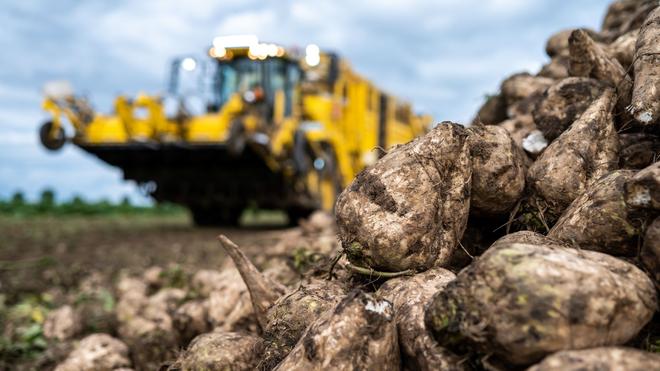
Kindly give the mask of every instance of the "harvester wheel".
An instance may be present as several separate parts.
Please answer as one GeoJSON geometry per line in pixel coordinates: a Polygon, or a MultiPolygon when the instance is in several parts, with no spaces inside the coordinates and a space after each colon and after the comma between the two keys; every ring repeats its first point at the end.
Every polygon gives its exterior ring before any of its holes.
{"type": "Polygon", "coordinates": [[[237,208],[219,208],[197,207],[191,207],[190,209],[194,224],[201,227],[222,226],[237,226],[243,209],[237,208]]]}
{"type": "Polygon", "coordinates": [[[56,134],[54,138],[51,135],[53,125],[53,121],[48,121],[43,124],[40,128],[39,133],[40,140],[43,146],[47,149],[51,151],[56,151],[62,148],[66,141],[65,131],[60,127],[57,130],[56,134]]]}
{"type": "Polygon", "coordinates": [[[300,219],[304,219],[310,216],[314,210],[314,209],[303,208],[299,207],[292,207],[286,210],[288,219],[288,224],[291,226],[297,226],[300,219]]]}

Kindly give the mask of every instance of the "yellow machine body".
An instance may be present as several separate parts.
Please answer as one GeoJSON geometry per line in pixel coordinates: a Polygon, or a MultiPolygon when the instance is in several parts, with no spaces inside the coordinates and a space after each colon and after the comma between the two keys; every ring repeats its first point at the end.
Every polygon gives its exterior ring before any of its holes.
{"type": "MultiPolygon", "coordinates": [[[[431,117],[415,115],[410,105],[384,93],[351,69],[347,62],[336,55],[308,47],[304,58],[273,44],[252,44],[248,46],[224,46],[214,42],[207,62],[214,67],[210,100],[204,113],[190,114],[181,100],[177,114],[167,117],[162,97],[140,94],[133,100],[123,96],[116,97],[113,115],[96,114],[83,99],[74,96],[46,97],[43,106],[53,117],[41,130],[42,141],[46,147],[59,148],[63,137],[62,128],[67,121],[73,130],[72,142],[105,161],[123,169],[125,178],[137,181],[157,200],[177,202],[190,207],[199,224],[227,222],[249,204],[288,209],[294,217],[318,208],[332,210],[337,195],[362,169],[373,163],[393,145],[405,143],[426,132],[430,125],[431,117]]],[[[188,58],[175,62],[173,68],[190,70],[202,62],[188,58]]]]}

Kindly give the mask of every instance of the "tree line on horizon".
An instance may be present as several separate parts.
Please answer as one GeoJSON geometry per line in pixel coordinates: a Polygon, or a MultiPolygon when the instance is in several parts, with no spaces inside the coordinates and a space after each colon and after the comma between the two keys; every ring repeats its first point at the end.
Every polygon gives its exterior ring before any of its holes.
{"type": "Polygon", "coordinates": [[[49,214],[94,215],[117,214],[173,214],[183,212],[185,209],[177,205],[169,203],[155,203],[152,205],[136,205],[132,203],[129,197],[125,196],[118,202],[113,202],[107,199],[103,199],[96,201],[89,201],[79,195],[75,195],[67,200],[59,201],[54,190],[50,189],[44,189],[36,200],[31,201],[26,198],[24,192],[18,191],[8,198],[0,198],[0,214],[11,215],[36,215],[49,214]]]}

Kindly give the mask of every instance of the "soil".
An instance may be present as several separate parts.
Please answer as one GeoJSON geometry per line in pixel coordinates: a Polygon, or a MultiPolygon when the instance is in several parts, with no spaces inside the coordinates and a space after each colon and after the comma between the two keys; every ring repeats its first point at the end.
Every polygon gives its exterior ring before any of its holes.
{"type": "Polygon", "coordinates": [[[46,216],[29,218],[0,216],[0,293],[4,295],[7,303],[11,303],[23,294],[38,293],[54,287],[65,290],[75,287],[81,279],[93,273],[112,281],[120,272],[139,273],[154,265],[165,267],[174,264],[180,265],[184,270],[219,269],[226,256],[215,237],[223,233],[240,245],[249,256],[257,255],[263,246],[271,246],[288,229],[275,225],[269,225],[238,228],[195,228],[188,216],[182,214],[163,216],[127,215],[115,216],[46,216]]]}

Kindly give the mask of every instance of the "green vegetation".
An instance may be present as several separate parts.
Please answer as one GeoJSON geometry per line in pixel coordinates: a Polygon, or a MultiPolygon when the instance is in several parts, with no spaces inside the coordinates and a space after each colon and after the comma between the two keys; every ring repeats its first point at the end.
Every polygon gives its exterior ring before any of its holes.
{"type": "Polygon", "coordinates": [[[179,206],[171,204],[156,204],[152,206],[140,206],[131,204],[131,200],[126,197],[119,203],[114,203],[104,200],[93,202],[89,202],[79,196],[75,196],[70,200],[58,203],[54,191],[47,189],[41,193],[39,199],[35,202],[29,202],[21,192],[17,192],[10,198],[6,200],[0,200],[0,214],[7,215],[25,216],[46,215],[97,215],[120,214],[148,214],[152,215],[175,214],[184,213],[185,209],[179,206]]]}
{"type": "Polygon", "coordinates": [[[13,363],[13,361],[20,359],[30,359],[36,357],[48,346],[43,335],[43,324],[45,317],[51,306],[49,298],[45,295],[27,295],[21,299],[18,303],[10,306],[5,304],[5,299],[4,295],[0,295],[0,326],[3,330],[0,334],[0,369],[7,367],[13,363]]]}

